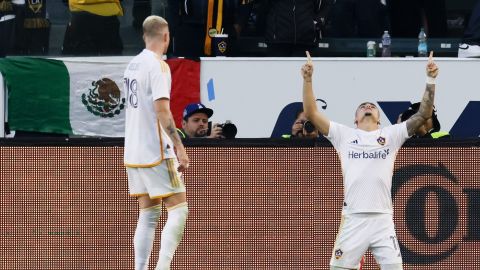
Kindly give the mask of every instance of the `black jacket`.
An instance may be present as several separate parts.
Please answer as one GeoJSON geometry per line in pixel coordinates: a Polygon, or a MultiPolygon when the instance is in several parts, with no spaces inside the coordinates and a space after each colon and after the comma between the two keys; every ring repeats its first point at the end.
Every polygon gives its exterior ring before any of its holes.
{"type": "MultiPolygon", "coordinates": [[[[168,0],[169,13],[167,17],[169,23],[171,35],[175,36],[178,28],[183,25],[186,25],[200,29],[204,32],[208,17],[208,0],[168,0]]],[[[232,25],[237,24],[241,26],[245,25],[249,17],[252,8],[252,4],[251,0],[223,0],[223,21],[222,25],[225,29],[225,33],[229,34],[229,38],[236,38],[236,33],[232,25]]],[[[218,2],[218,0],[214,1],[213,27],[215,27],[218,2]]]]}
{"type": "Polygon", "coordinates": [[[261,9],[265,17],[265,37],[267,43],[307,44],[311,45],[318,42],[320,28],[325,20],[323,12],[325,9],[325,1],[319,0],[263,0],[261,9]]]}
{"type": "MultiPolygon", "coordinates": [[[[179,19],[181,23],[196,24],[205,25],[208,16],[208,0],[169,0],[168,2],[169,8],[173,14],[171,19],[174,20],[179,19]]],[[[223,0],[223,25],[236,24],[243,25],[248,19],[252,4],[250,0],[223,0]]],[[[216,8],[219,1],[214,1],[215,5],[214,13],[216,14],[216,8]]]]}

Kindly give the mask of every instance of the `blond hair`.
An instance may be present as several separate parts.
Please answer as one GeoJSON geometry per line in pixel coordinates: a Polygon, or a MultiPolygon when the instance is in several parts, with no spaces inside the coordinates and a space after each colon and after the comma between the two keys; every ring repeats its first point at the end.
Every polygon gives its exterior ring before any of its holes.
{"type": "Polygon", "coordinates": [[[144,21],[142,26],[144,35],[151,38],[163,33],[164,33],[166,29],[168,32],[168,22],[163,18],[159,16],[153,15],[147,17],[144,21]]]}

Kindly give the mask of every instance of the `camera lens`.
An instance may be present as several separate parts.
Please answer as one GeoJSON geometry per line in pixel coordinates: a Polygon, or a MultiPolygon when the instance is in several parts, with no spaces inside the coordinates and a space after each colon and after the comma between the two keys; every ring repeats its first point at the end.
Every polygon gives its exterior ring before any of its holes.
{"type": "Polygon", "coordinates": [[[303,127],[307,133],[311,133],[315,131],[315,126],[309,121],[305,121],[303,125],[303,127]]]}
{"type": "Polygon", "coordinates": [[[232,123],[226,122],[226,123],[222,125],[222,133],[225,138],[230,139],[235,138],[236,134],[237,134],[237,130],[236,126],[232,123]]]}

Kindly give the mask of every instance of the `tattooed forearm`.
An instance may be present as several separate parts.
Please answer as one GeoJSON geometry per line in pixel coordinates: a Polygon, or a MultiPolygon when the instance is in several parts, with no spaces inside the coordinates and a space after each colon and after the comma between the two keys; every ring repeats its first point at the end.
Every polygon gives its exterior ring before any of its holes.
{"type": "Polygon", "coordinates": [[[175,146],[182,146],[182,142],[176,128],[173,116],[170,110],[169,101],[168,99],[159,99],[154,102],[154,106],[157,119],[161,127],[170,138],[175,146]]]}
{"type": "Polygon", "coordinates": [[[169,117],[168,122],[168,123],[165,128],[166,131],[169,137],[171,138],[174,145],[182,144],[182,142],[177,132],[177,130],[174,122],[172,117],[169,117]]]}
{"type": "Polygon", "coordinates": [[[418,112],[412,116],[408,119],[406,123],[408,132],[408,135],[411,136],[415,134],[417,129],[424,123],[425,120],[418,112]]]}
{"type": "Polygon", "coordinates": [[[423,118],[427,119],[431,117],[432,116],[434,99],[435,88],[435,84],[428,84],[427,83],[425,92],[418,112],[422,115],[423,118]]]}
{"type": "Polygon", "coordinates": [[[425,123],[427,119],[431,118],[433,110],[434,99],[435,89],[435,84],[427,84],[425,92],[422,100],[420,106],[419,111],[407,120],[407,129],[410,136],[415,134],[416,130],[425,123]]]}

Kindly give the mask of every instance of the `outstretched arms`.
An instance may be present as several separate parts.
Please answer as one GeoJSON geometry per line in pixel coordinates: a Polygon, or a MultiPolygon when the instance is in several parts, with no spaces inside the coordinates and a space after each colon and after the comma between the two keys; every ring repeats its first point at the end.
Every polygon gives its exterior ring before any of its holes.
{"type": "Polygon", "coordinates": [[[306,52],[307,58],[307,63],[302,66],[301,72],[303,79],[303,105],[304,111],[307,117],[314,125],[323,135],[327,136],[329,132],[330,122],[328,118],[318,110],[315,97],[313,93],[312,81],[313,67],[313,63],[310,56],[309,51],[306,52]]]}
{"type": "Polygon", "coordinates": [[[427,82],[426,87],[419,109],[417,113],[416,113],[406,121],[407,128],[409,137],[410,136],[414,135],[417,129],[424,124],[426,120],[432,117],[435,89],[435,79],[438,74],[438,68],[433,60],[433,50],[430,54],[428,62],[426,69],[427,75],[427,82]]]}

